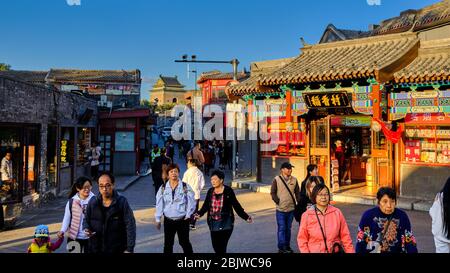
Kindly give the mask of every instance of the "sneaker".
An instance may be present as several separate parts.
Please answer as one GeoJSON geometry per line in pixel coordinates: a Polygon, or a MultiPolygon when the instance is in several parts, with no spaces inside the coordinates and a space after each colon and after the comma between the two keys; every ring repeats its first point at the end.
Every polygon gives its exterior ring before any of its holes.
{"type": "Polygon", "coordinates": [[[289,246],[287,249],[286,247],[285,253],[294,253],[294,252],[289,246]]]}
{"type": "Polygon", "coordinates": [[[190,230],[196,230],[197,229],[196,226],[190,225],[190,230]]]}

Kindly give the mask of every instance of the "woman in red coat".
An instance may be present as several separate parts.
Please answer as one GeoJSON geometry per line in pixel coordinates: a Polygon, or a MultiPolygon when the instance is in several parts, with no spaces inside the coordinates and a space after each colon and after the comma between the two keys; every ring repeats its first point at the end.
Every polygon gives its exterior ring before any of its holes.
{"type": "Polygon", "coordinates": [[[330,192],[327,186],[323,184],[317,184],[314,188],[311,194],[311,200],[315,205],[309,208],[302,216],[298,236],[297,235],[298,246],[301,253],[333,253],[339,246],[346,253],[353,253],[355,252],[349,230],[345,218],[340,210],[330,205],[330,192]]]}

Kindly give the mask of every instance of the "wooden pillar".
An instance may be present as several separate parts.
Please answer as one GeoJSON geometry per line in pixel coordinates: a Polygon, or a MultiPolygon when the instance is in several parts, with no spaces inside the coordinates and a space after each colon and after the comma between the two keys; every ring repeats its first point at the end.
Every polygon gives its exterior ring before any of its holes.
{"type": "Polygon", "coordinates": [[[373,104],[373,118],[377,118],[381,120],[382,120],[381,98],[381,95],[380,84],[376,84],[372,85],[372,90],[371,97],[373,104]]]}

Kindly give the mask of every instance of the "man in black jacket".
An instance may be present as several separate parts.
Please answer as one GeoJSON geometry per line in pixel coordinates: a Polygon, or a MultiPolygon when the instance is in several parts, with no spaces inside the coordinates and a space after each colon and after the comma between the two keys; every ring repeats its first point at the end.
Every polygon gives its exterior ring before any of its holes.
{"type": "Polygon", "coordinates": [[[114,176],[108,173],[104,173],[100,175],[98,180],[100,195],[91,199],[87,207],[83,226],[85,233],[89,236],[88,253],[115,253],[134,252],[136,236],[136,225],[134,215],[132,210],[128,203],[126,198],[120,195],[114,188],[114,176]]]}

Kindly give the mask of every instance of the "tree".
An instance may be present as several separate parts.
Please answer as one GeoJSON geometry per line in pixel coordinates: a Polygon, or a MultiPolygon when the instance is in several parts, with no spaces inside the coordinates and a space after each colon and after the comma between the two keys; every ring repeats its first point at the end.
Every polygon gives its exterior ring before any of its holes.
{"type": "Polygon", "coordinates": [[[3,71],[10,70],[11,66],[7,64],[4,63],[0,63],[0,71],[3,71]]]}

